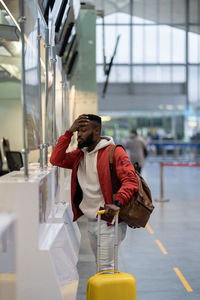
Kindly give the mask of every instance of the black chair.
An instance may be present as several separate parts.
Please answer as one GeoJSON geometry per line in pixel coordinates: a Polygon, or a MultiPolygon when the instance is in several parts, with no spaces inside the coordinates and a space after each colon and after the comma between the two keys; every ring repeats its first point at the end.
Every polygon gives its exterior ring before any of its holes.
{"type": "Polygon", "coordinates": [[[23,167],[23,161],[21,152],[15,151],[6,151],[6,156],[8,168],[11,172],[12,171],[20,170],[21,167],[23,167]]]}
{"type": "Polygon", "coordinates": [[[2,169],[3,167],[3,162],[1,153],[1,149],[0,152],[0,176],[2,176],[10,172],[8,170],[4,170],[2,169]]]}
{"type": "Polygon", "coordinates": [[[10,151],[10,144],[8,138],[4,137],[2,138],[2,142],[3,152],[5,153],[3,153],[6,158],[6,152],[9,151],[10,151]]]}

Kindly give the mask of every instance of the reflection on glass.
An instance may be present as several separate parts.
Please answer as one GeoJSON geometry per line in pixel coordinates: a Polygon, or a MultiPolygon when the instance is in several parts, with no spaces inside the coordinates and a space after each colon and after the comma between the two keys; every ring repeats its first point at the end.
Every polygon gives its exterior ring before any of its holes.
{"type": "Polygon", "coordinates": [[[40,120],[40,104],[38,98],[38,87],[39,81],[37,69],[38,65],[38,47],[37,42],[38,44],[37,37],[37,11],[34,5],[30,11],[30,6],[32,1],[25,1],[25,13],[27,20],[25,23],[25,54],[24,52],[25,58],[25,92],[26,114],[27,112],[26,118],[26,122],[28,137],[28,149],[33,150],[39,148],[40,142],[39,132],[40,120]]]}

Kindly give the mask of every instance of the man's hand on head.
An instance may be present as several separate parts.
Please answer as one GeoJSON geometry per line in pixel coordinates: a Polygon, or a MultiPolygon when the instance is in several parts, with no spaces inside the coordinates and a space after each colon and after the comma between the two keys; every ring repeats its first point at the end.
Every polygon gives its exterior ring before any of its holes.
{"type": "Polygon", "coordinates": [[[72,125],[69,129],[69,132],[73,133],[73,132],[77,131],[80,126],[87,126],[89,122],[88,116],[84,114],[81,115],[74,121],[72,125]]]}

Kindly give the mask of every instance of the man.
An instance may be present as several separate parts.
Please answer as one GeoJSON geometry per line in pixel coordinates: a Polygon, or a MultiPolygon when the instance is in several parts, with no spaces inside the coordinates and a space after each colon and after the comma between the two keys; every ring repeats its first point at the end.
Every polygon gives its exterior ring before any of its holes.
{"type": "MultiPolygon", "coordinates": [[[[83,213],[88,219],[88,230],[91,247],[96,257],[97,249],[97,213],[100,208],[106,208],[106,212],[101,223],[101,240],[100,263],[101,270],[113,269],[113,255],[114,233],[114,226],[112,226],[112,220],[115,213],[120,207],[128,202],[132,194],[138,190],[138,184],[134,169],[126,153],[122,147],[117,147],[114,157],[114,168],[121,185],[116,195],[115,201],[113,203],[112,188],[109,165],[109,148],[114,144],[111,137],[101,137],[101,119],[99,116],[90,114],[83,114],[76,119],[70,128],[59,138],[58,142],[54,148],[50,160],[51,164],[61,167],[72,169],[71,184],[71,202],[75,222],[83,213]],[[78,148],[71,152],[65,153],[70,143],[72,135],[77,131],[78,133],[78,148]]],[[[126,233],[126,224],[119,221],[119,233],[118,237],[119,245],[124,238],[126,233]]]]}
{"type": "Polygon", "coordinates": [[[144,165],[144,160],[147,155],[147,148],[144,141],[141,137],[139,137],[136,130],[134,128],[131,132],[130,138],[126,146],[129,149],[130,153],[130,158],[133,165],[136,164],[138,165],[134,167],[139,171],[137,172],[141,173],[143,165],[144,165]]]}

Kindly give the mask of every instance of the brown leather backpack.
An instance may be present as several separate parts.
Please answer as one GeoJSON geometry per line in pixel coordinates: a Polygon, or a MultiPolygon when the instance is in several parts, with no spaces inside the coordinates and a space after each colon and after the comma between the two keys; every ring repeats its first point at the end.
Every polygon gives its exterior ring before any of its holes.
{"type": "MultiPolygon", "coordinates": [[[[138,185],[139,187],[137,192],[133,194],[128,203],[121,208],[120,211],[119,215],[120,219],[126,223],[131,227],[137,228],[141,227],[145,227],[149,219],[151,214],[154,209],[154,207],[152,203],[151,191],[143,177],[135,170],[136,176],[138,181],[138,185]]],[[[111,177],[113,192],[113,199],[115,199],[116,190],[115,185],[114,179],[114,175],[113,164],[113,162],[114,152],[117,146],[124,147],[121,145],[112,145],[114,146],[109,149],[109,162],[111,177]]]]}

